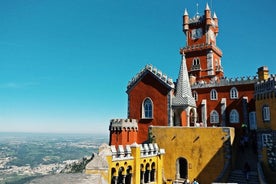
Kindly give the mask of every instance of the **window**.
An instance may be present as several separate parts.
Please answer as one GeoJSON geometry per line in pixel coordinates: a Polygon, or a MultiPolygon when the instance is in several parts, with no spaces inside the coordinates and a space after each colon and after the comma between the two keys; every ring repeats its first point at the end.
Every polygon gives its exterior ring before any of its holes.
{"type": "Polygon", "coordinates": [[[210,123],[219,123],[219,115],[217,111],[215,110],[213,110],[210,115],[210,123]]]}
{"type": "Polygon", "coordinates": [[[264,107],[263,105],[262,111],[263,121],[265,122],[269,122],[270,120],[270,111],[269,106],[265,105],[264,107]]]}
{"type": "Polygon", "coordinates": [[[230,123],[239,123],[239,114],[237,110],[236,109],[232,109],[234,110],[231,110],[230,115],[230,123]]]}
{"type": "Polygon", "coordinates": [[[142,110],[142,118],[152,118],[153,116],[153,104],[150,98],[146,98],[143,103],[142,110]]]}
{"type": "Polygon", "coordinates": [[[195,91],[193,91],[193,96],[196,102],[198,99],[198,93],[195,91]]]}
{"type": "Polygon", "coordinates": [[[212,89],[210,93],[210,99],[213,100],[217,100],[218,96],[217,98],[217,91],[214,89],[212,89]]]}
{"type": "Polygon", "coordinates": [[[200,63],[200,62],[199,58],[194,58],[193,61],[193,65],[199,65],[200,63]]]}
{"type": "Polygon", "coordinates": [[[271,142],[272,140],[271,141],[272,137],[271,134],[263,133],[262,136],[262,143],[263,147],[269,146],[267,144],[271,142]]]}
{"type": "Polygon", "coordinates": [[[234,86],[232,89],[231,87],[230,94],[230,99],[237,99],[238,97],[238,91],[234,86]]]}
{"type": "Polygon", "coordinates": [[[198,58],[194,58],[193,61],[191,70],[200,70],[200,59],[198,58]]]}

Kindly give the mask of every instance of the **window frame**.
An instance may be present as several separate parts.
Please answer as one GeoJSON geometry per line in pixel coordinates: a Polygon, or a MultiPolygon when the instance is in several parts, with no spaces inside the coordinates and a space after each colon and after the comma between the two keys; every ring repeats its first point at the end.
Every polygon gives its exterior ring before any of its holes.
{"type": "Polygon", "coordinates": [[[264,105],[262,108],[262,116],[263,122],[270,122],[271,118],[270,117],[270,107],[268,105],[264,105]]]}
{"type": "Polygon", "coordinates": [[[210,114],[210,123],[213,124],[219,124],[219,114],[216,110],[212,110],[210,114]]]}
{"type": "Polygon", "coordinates": [[[142,105],[142,119],[153,119],[153,106],[154,108],[153,101],[151,100],[152,99],[148,97],[144,99],[142,105]],[[149,108],[148,106],[149,104],[149,108]]]}
{"type": "Polygon", "coordinates": [[[238,91],[236,87],[232,87],[230,90],[230,99],[238,99],[239,97],[238,91]]]}
{"type": "Polygon", "coordinates": [[[213,88],[210,92],[210,100],[218,100],[218,94],[216,90],[214,89],[213,88]]]}
{"type": "Polygon", "coordinates": [[[239,123],[239,113],[236,109],[232,109],[230,112],[229,117],[229,122],[232,123],[239,123]]]}
{"type": "Polygon", "coordinates": [[[267,144],[271,142],[272,136],[271,134],[267,133],[263,133],[261,134],[262,138],[262,145],[263,147],[267,147],[268,145],[267,144]]]}

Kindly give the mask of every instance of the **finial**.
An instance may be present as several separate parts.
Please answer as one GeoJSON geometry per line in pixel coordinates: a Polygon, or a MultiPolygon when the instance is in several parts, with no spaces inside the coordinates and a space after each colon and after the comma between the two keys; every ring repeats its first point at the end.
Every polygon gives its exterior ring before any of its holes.
{"type": "Polygon", "coordinates": [[[200,15],[199,14],[199,11],[198,10],[199,4],[197,2],[196,6],[197,6],[196,16],[200,15]]]}
{"type": "Polygon", "coordinates": [[[214,11],[213,18],[213,19],[217,19],[217,16],[215,12],[214,11]]]}
{"type": "Polygon", "coordinates": [[[184,11],[184,16],[187,16],[188,14],[186,7],[184,11]]]}
{"type": "Polygon", "coordinates": [[[208,3],[206,3],[206,6],[205,10],[210,10],[208,3]]]}

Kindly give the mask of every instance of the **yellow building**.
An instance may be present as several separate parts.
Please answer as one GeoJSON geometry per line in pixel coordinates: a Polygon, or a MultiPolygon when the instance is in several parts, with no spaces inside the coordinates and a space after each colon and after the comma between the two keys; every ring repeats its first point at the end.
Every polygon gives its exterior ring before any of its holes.
{"type": "Polygon", "coordinates": [[[186,179],[193,180],[195,177],[201,184],[209,184],[217,180],[223,181],[223,178],[227,178],[232,166],[232,146],[234,142],[235,133],[234,128],[211,127],[207,128],[185,127],[155,127],[150,127],[150,139],[158,144],[158,145],[166,150],[166,154],[164,156],[164,178],[167,183],[174,182],[182,182],[186,179]]]}
{"type": "Polygon", "coordinates": [[[259,144],[259,149],[261,152],[260,156],[263,169],[265,175],[269,183],[276,183],[276,153],[275,155],[276,149],[276,79],[275,75],[269,75],[268,67],[264,66],[258,69],[258,75],[260,80],[255,86],[256,111],[257,129],[259,144]]]}
{"type": "Polygon", "coordinates": [[[165,149],[160,149],[156,143],[152,144],[135,144],[125,146],[119,145],[117,149],[114,145],[113,145],[104,150],[107,151],[101,151],[86,167],[85,173],[88,174],[101,175],[102,179],[102,183],[114,184],[118,184],[122,183],[127,184],[141,184],[145,183],[156,184],[162,184],[163,156],[165,153],[165,149]]]}

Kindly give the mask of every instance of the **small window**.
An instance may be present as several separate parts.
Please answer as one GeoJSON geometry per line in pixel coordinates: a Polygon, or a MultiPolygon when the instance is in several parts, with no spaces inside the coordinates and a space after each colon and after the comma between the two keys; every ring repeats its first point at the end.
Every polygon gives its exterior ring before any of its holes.
{"type": "Polygon", "coordinates": [[[270,120],[270,110],[269,106],[265,105],[264,107],[263,105],[262,111],[263,121],[265,122],[269,122],[270,120]]]}
{"type": "Polygon", "coordinates": [[[237,110],[236,109],[232,109],[234,110],[231,110],[230,115],[230,123],[239,123],[239,114],[237,110]]]}
{"type": "Polygon", "coordinates": [[[210,115],[210,123],[214,124],[219,123],[219,115],[217,111],[215,110],[213,110],[210,115]]]}
{"type": "Polygon", "coordinates": [[[262,143],[263,147],[269,146],[268,145],[269,143],[273,141],[271,140],[272,138],[271,134],[263,133],[262,136],[262,143]]]}
{"type": "Polygon", "coordinates": [[[234,86],[232,89],[231,87],[230,94],[230,99],[238,99],[238,91],[234,86]]]}
{"type": "Polygon", "coordinates": [[[198,58],[194,58],[193,61],[193,65],[200,65],[200,59],[198,58]]]}
{"type": "Polygon", "coordinates": [[[215,89],[212,89],[210,93],[210,99],[213,100],[217,100],[218,99],[217,92],[215,89]]]}
{"type": "Polygon", "coordinates": [[[147,118],[145,119],[149,118],[152,118],[153,116],[153,104],[150,98],[146,98],[143,103],[142,110],[142,118],[147,118]]]}
{"type": "Polygon", "coordinates": [[[196,102],[198,99],[198,93],[195,91],[193,91],[193,96],[196,102]]]}

